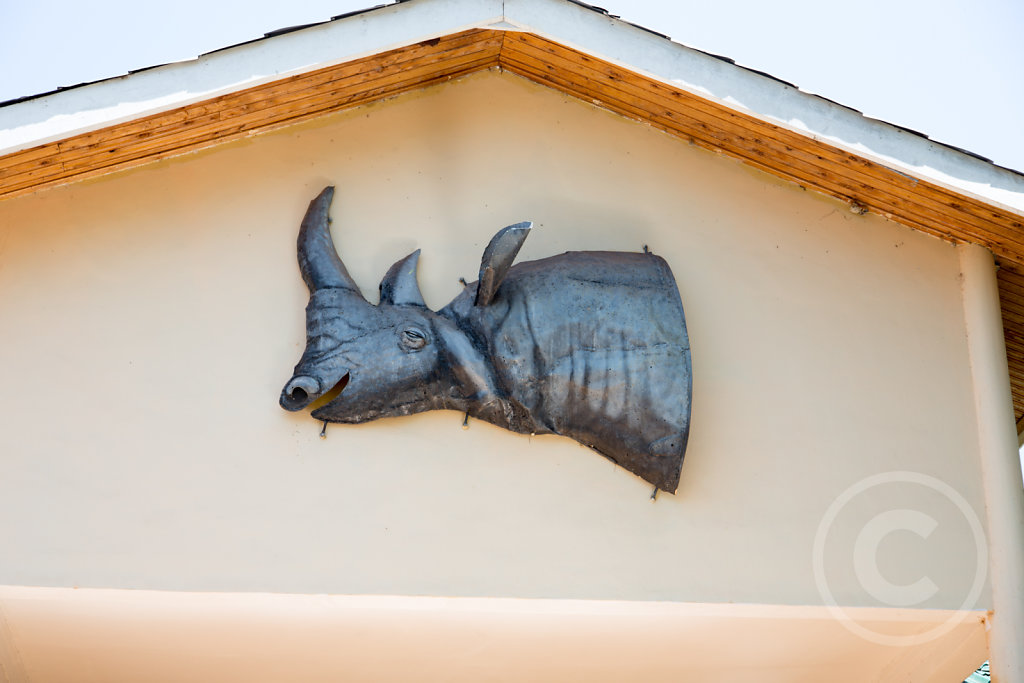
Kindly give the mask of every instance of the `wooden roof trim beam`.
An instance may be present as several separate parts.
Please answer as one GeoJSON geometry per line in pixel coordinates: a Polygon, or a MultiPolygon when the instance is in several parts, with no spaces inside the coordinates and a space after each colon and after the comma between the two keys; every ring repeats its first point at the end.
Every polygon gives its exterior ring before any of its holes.
{"type": "Polygon", "coordinates": [[[0,157],[0,199],[126,169],[168,157],[196,151],[239,138],[274,129],[424,87],[496,65],[504,32],[473,29],[220,96],[209,100],[27,149],[0,157]]]}
{"type": "Polygon", "coordinates": [[[1012,263],[1004,263],[997,273],[997,281],[999,292],[1012,398],[1019,443],[1024,445],[1024,269],[1012,263]]]}
{"type": "Polygon", "coordinates": [[[893,170],[856,155],[726,107],[528,33],[473,29],[240,91],[145,118],[0,157],[0,199],[211,146],[218,143],[305,120],[499,64],[513,72],[649,124],[712,150],[724,152],[764,171],[874,211],[919,230],[953,241],[981,243],[1002,259],[1024,264],[1024,225],[1020,216],[893,170]]]}
{"type": "Polygon", "coordinates": [[[969,197],[898,172],[870,160],[734,110],[536,36],[518,33],[507,36],[502,48],[500,64],[512,72],[647,123],[706,148],[724,152],[769,173],[850,202],[858,202],[873,211],[914,228],[951,241],[968,241],[985,245],[999,257],[1024,264],[1024,218],[969,197]]]}

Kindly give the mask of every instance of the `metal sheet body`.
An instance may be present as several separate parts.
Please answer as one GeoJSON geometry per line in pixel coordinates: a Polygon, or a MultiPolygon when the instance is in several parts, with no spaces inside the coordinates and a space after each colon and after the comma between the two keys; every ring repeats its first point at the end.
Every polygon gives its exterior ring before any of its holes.
{"type": "Polygon", "coordinates": [[[327,422],[356,423],[438,409],[455,409],[515,432],[566,435],[595,450],[663,490],[675,492],[689,431],[692,386],[690,352],[682,305],[674,277],[666,261],[650,253],[574,252],[513,265],[513,260],[531,228],[527,222],[499,230],[483,254],[480,281],[471,284],[442,311],[426,308],[416,282],[417,251],[393,265],[382,280],[380,304],[366,302],[335,250],[328,225],[333,188],[328,187],[311,202],[298,234],[298,263],[311,297],[307,309],[307,347],[280,396],[281,407],[296,412],[320,400],[312,415],[327,422]]]}
{"type": "Polygon", "coordinates": [[[654,254],[615,252],[572,252],[512,266],[490,306],[475,307],[476,282],[441,311],[485,347],[500,388],[528,419],[499,425],[520,433],[559,434],[581,442],[665,490],[675,491],[689,429],[692,386],[690,351],[681,300],[668,263],[654,254]]]}

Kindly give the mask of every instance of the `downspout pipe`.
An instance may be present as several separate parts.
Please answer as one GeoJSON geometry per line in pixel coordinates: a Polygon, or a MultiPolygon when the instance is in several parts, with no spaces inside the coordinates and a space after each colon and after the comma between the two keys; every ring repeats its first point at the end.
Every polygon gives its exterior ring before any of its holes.
{"type": "Polygon", "coordinates": [[[1024,683],[1024,483],[1022,479],[995,265],[992,255],[986,248],[973,244],[958,245],[968,350],[973,382],[979,444],[980,466],[986,506],[990,580],[993,610],[989,635],[990,669],[993,683],[1024,683]]]}

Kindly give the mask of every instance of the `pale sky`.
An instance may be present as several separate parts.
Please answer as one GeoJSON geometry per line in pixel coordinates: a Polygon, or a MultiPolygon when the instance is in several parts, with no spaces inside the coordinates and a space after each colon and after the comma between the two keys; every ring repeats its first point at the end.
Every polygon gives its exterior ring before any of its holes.
{"type": "MultiPolygon", "coordinates": [[[[1020,0],[865,0],[830,2],[826,0],[709,0],[672,2],[668,0],[603,0],[600,4],[625,19],[671,36],[674,41],[725,56],[861,111],[990,158],[1002,165],[1024,171],[1024,3],[1020,0]]],[[[158,3],[121,0],[0,0],[0,101],[112,76],[152,65],[195,58],[198,54],[261,36],[277,28],[326,20],[331,16],[377,4],[380,0],[308,0],[290,2],[193,0],[158,3]]]]}

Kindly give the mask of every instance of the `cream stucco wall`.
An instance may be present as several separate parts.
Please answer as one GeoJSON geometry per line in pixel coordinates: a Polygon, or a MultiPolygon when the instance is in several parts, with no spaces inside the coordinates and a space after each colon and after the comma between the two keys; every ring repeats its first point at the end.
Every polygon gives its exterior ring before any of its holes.
{"type": "Polygon", "coordinates": [[[192,156],[0,203],[0,371],[6,382],[0,398],[0,584],[232,591],[364,593],[821,604],[821,578],[841,605],[893,606],[884,584],[919,585],[915,607],[988,608],[987,589],[968,601],[981,570],[970,515],[984,513],[957,253],[952,246],[873,216],[853,216],[844,206],[622,118],[506,74],[491,72],[192,156]],[[421,247],[420,281],[428,304],[440,308],[459,291],[458,277],[474,278],[483,246],[498,228],[523,219],[536,222],[519,260],[575,249],[639,250],[646,243],[673,266],[686,309],[694,366],[692,430],[679,493],[649,501],[650,486],[567,438],[519,436],[451,413],[434,413],[352,427],[330,426],[326,441],[309,415],[284,413],[276,399],[303,347],[305,292],[295,264],[294,237],[306,204],[325,184],[335,184],[334,234],[347,266],[370,298],[390,263],[421,247]],[[879,482],[836,509],[844,490],[873,475],[879,482]]]}

